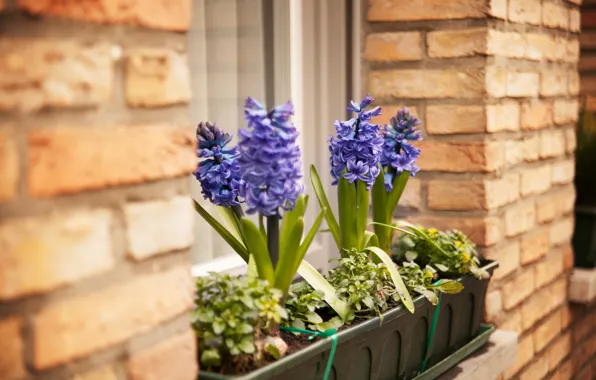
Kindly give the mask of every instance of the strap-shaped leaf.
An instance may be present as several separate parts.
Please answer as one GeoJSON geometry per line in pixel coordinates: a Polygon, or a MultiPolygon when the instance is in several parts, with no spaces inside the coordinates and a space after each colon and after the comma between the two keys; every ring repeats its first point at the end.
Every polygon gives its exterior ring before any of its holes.
{"type": "Polygon", "coordinates": [[[414,306],[413,301],[410,295],[404,282],[399,274],[398,269],[396,265],[391,258],[386,252],[381,249],[377,247],[368,247],[364,249],[374,254],[384,263],[388,270],[398,293],[402,302],[406,308],[408,310],[412,313],[414,313],[414,306]]]}
{"type": "Polygon", "coordinates": [[[293,230],[295,224],[298,219],[304,216],[306,204],[305,205],[306,198],[304,195],[300,195],[297,200],[294,209],[289,211],[284,212],[281,224],[280,231],[280,256],[285,249],[289,237],[293,230]]]}
{"type": "Polygon", "coordinates": [[[317,231],[321,224],[326,210],[324,208],[320,213],[306,236],[300,245],[296,253],[294,260],[294,265],[293,269],[294,273],[297,271],[300,264],[303,260],[313,240],[316,235],[317,231]]]}
{"type": "Polygon", "coordinates": [[[230,208],[219,206],[216,207],[220,215],[230,231],[243,245],[238,217],[234,213],[230,208]]]}
{"type": "Polygon", "coordinates": [[[259,214],[258,217],[259,226],[259,230],[264,239],[267,240],[267,232],[264,223],[264,216],[261,214],[259,214]]]}
{"type": "Polygon", "coordinates": [[[243,217],[240,221],[241,230],[249,251],[254,258],[260,278],[267,280],[273,286],[275,283],[275,276],[270,256],[267,248],[267,244],[256,225],[252,221],[247,218],[243,217]]]}
{"type": "Polygon", "coordinates": [[[338,200],[339,220],[341,244],[341,248],[348,250],[358,247],[357,224],[357,211],[356,184],[350,184],[347,179],[340,177],[338,185],[338,200]]]}
{"type": "Polygon", "coordinates": [[[324,299],[327,303],[340,317],[345,322],[351,311],[349,305],[344,301],[343,301],[336,296],[335,288],[310,264],[304,259],[300,264],[298,271],[298,274],[304,278],[315,290],[322,291],[324,294],[324,299]]]}
{"type": "Polygon", "coordinates": [[[356,230],[358,244],[358,248],[360,249],[364,248],[365,245],[363,241],[364,235],[366,228],[368,216],[369,208],[369,193],[366,187],[366,183],[361,181],[357,181],[356,189],[357,203],[357,211],[356,230]]]}
{"type": "Polygon", "coordinates": [[[280,290],[285,294],[291,283],[296,272],[295,264],[295,258],[300,245],[300,241],[302,237],[304,226],[304,221],[302,217],[299,217],[294,223],[291,233],[286,236],[286,240],[281,246],[279,260],[275,269],[275,287],[280,290]]]}
{"type": "Polygon", "coordinates": [[[378,239],[379,247],[387,252],[389,249],[391,244],[390,237],[390,230],[382,226],[382,224],[389,224],[387,205],[387,193],[384,182],[384,172],[381,170],[373,185],[372,191],[373,221],[378,223],[373,226],[378,239]]]}
{"type": "Polygon", "coordinates": [[[340,230],[339,226],[328,200],[328,198],[326,194],[315,166],[311,164],[310,172],[312,185],[318,200],[321,208],[326,210],[325,213],[325,217],[326,221],[338,248],[341,249],[340,230]]]}
{"type": "Polygon", "coordinates": [[[364,234],[363,243],[364,247],[371,246],[378,246],[379,243],[378,238],[376,234],[370,231],[365,231],[364,234]]]}
{"type": "Polygon", "coordinates": [[[396,208],[400,198],[410,177],[410,171],[404,171],[394,178],[393,182],[393,186],[387,197],[386,211],[388,214],[387,218],[387,222],[391,221],[391,218],[396,208]]]}
{"type": "Polygon", "coordinates": [[[196,210],[207,223],[211,225],[211,226],[234,251],[238,253],[245,262],[249,262],[249,252],[242,242],[240,241],[229,231],[212,216],[197,202],[193,200],[195,210],[196,210]]]}

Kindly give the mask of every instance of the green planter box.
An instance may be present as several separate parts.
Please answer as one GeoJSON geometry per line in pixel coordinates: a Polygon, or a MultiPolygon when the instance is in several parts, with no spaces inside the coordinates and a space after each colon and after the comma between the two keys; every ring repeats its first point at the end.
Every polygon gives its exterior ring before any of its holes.
{"type": "MultiPolygon", "coordinates": [[[[329,380],[370,380],[411,379],[418,375],[426,353],[427,342],[435,307],[421,296],[414,300],[416,310],[413,315],[400,306],[384,314],[383,323],[378,317],[339,332],[337,336],[338,343],[332,371],[329,380]]],[[[429,367],[440,362],[468,343],[480,332],[488,280],[479,280],[467,276],[458,280],[464,284],[464,290],[460,293],[452,295],[443,295],[434,339],[430,347],[429,367]]],[[[284,380],[296,379],[305,380],[321,380],[332,343],[332,338],[325,338],[298,352],[260,369],[241,376],[232,376],[200,371],[198,380],[222,380],[226,379],[249,380],[263,380],[267,379],[284,380]]],[[[492,274],[498,264],[494,262],[486,262],[483,267],[492,274]]],[[[461,359],[451,365],[456,365],[461,359]]]]}
{"type": "Polygon", "coordinates": [[[586,268],[592,268],[596,267],[596,207],[576,207],[575,214],[575,228],[572,242],[574,250],[574,255],[575,267],[586,268]]]}

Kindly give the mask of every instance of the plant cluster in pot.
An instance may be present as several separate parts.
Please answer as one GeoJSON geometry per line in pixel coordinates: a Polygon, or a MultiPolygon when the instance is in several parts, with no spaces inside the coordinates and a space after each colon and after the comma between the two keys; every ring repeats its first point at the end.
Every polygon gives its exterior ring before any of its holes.
{"type": "Polygon", "coordinates": [[[575,177],[574,181],[577,195],[575,210],[575,227],[573,238],[574,258],[576,267],[592,268],[596,267],[596,177],[593,173],[593,169],[592,165],[596,162],[596,124],[593,111],[584,108],[578,125],[577,132],[577,146],[575,156],[576,160],[575,177]]]}
{"type": "MultiPolygon", "coordinates": [[[[308,205],[308,196],[303,195],[301,153],[296,143],[297,131],[291,120],[293,108],[290,102],[268,110],[249,97],[245,105],[246,129],[240,130],[237,147],[229,147],[231,137],[212,123],[200,123],[197,129],[199,165],[195,173],[206,198],[216,205],[224,223],[218,221],[195,201],[195,209],[248,264],[248,274],[238,277],[216,275],[197,279],[197,294],[193,323],[197,335],[201,368],[200,379],[394,379],[410,379],[437,363],[428,373],[444,370],[456,362],[443,360],[465,345],[479,333],[488,279],[496,263],[481,265],[472,243],[459,232],[427,229],[402,221],[393,222],[392,216],[409,178],[417,173],[416,160],[421,153],[411,142],[421,139],[418,119],[402,108],[384,128],[370,122],[382,112],[380,107],[369,109],[374,99],[368,96],[360,103],[351,102],[348,109],[356,114],[352,119],[335,123],[337,135],[330,139],[331,171],[338,193],[338,216],[333,213],[316,168],[311,166],[310,176],[321,210],[313,225],[305,232],[304,215],[308,205]],[[336,244],[340,254],[336,267],[323,276],[303,258],[324,220],[336,244]],[[305,280],[293,284],[296,272],[305,280]],[[241,208],[244,203],[247,213],[258,217],[251,220],[241,208]],[[369,210],[371,198],[373,213],[370,221],[369,210]]],[[[489,338],[484,333],[481,340],[473,340],[477,346],[489,338]]]]}

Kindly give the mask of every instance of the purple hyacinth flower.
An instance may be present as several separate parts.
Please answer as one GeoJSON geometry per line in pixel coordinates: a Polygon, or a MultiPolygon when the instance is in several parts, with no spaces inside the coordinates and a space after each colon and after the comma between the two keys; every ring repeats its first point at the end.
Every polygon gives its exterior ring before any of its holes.
{"type": "Polygon", "coordinates": [[[379,126],[368,121],[373,117],[381,114],[381,107],[376,107],[370,110],[365,110],[375,100],[368,94],[359,104],[351,100],[347,109],[356,113],[356,117],[346,121],[335,121],[336,135],[329,140],[331,174],[334,179],[333,185],[337,184],[342,175],[351,183],[357,180],[366,183],[367,189],[371,189],[380,170],[378,166],[383,143],[383,139],[379,133],[379,126]]]}
{"type": "Polygon", "coordinates": [[[208,122],[201,122],[197,127],[197,138],[198,146],[197,157],[204,159],[199,162],[198,167],[193,173],[201,185],[202,191],[204,198],[219,206],[228,207],[240,205],[240,202],[238,198],[242,181],[240,174],[240,169],[237,161],[238,153],[236,149],[227,147],[233,137],[230,134],[224,133],[215,124],[208,122]]]}
{"type": "Polygon", "coordinates": [[[380,162],[384,170],[385,186],[387,191],[392,191],[393,181],[395,176],[407,170],[412,177],[419,171],[419,167],[415,165],[417,159],[422,151],[408,142],[422,140],[421,134],[416,128],[420,123],[419,119],[410,114],[409,109],[405,107],[397,111],[397,115],[390,119],[390,124],[386,125],[384,129],[384,140],[380,162]]]}
{"type": "Polygon", "coordinates": [[[238,144],[239,154],[238,162],[244,182],[241,187],[240,191],[248,207],[247,213],[251,214],[257,212],[265,216],[279,215],[279,209],[292,210],[299,195],[303,191],[301,153],[297,143],[298,132],[290,119],[294,112],[294,108],[291,102],[274,107],[271,111],[267,111],[257,102],[251,98],[247,98],[245,105],[245,117],[249,128],[239,130],[240,140],[238,144]]]}

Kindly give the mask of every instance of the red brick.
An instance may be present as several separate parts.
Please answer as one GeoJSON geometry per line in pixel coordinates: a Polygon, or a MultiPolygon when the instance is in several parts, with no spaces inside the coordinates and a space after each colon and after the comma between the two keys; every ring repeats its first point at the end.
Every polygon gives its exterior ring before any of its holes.
{"type": "Polygon", "coordinates": [[[12,128],[2,128],[0,131],[0,171],[2,174],[0,177],[0,202],[7,201],[16,198],[18,193],[19,173],[19,164],[18,151],[15,133],[12,128]]]}
{"type": "Polygon", "coordinates": [[[568,360],[560,366],[550,379],[551,380],[571,380],[573,376],[573,366],[571,360],[568,360]]]}
{"type": "Polygon", "coordinates": [[[418,160],[418,164],[423,171],[465,172],[491,172],[495,171],[503,166],[503,152],[502,145],[498,142],[459,142],[437,141],[425,140],[416,145],[425,152],[418,160]]]}
{"type": "Polygon", "coordinates": [[[487,249],[482,253],[487,259],[499,261],[499,266],[495,271],[492,278],[496,280],[502,279],[515,271],[519,268],[520,260],[520,244],[516,241],[509,241],[509,242],[493,247],[487,249]]]}
{"type": "Polygon", "coordinates": [[[486,10],[485,1],[477,0],[463,0],[455,2],[440,0],[426,0],[411,2],[404,2],[400,0],[370,0],[368,7],[368,21],[403,21],[426,20],[458,19],[471,18],[484,18],[486,10]]]}
{"type": "Polygon", "coordinates": [[[520,192],[522,196],[526,196],[538,194],[546,192],[551,186],[551,174],[552,170],[551,165],[544,165],[539,167],[526,169],[521,172],[520,177],[520,192]]]}
{"type": "Polygon", "coordinates": [[[195,380],[197,372],[196,337],[191,329],[186,332],[172,337],[154,346],[132,355],[128,363],[128,369],[129,379],[134,380],[160,380],[164,379],[173,380],[195,380]]]}
{"type": "Polygon", "coordinates": [[[563,360],[565,358],[570,354],[571,350],[571,337],[569,333],[566,333],[558,338],[548,349],[547,353],[549,362],[549,370],[554,370],[563,360]]]}
{"type": "Polygon", "coordinates": [[[446,105],[427,105],[426,110],[426,118],[424,128],[428,134],[439,134],[474,133],[486,131],[486,114],[484,106],[446,105]],[[466,120],[465,124],[461,120],[466,120]]]}
{"type": "Polygon", "coordinates": [[[422,59],[421,32],[390,32],[386,33],[376,33],[367,35],[366,46],[364,54],[365,58],[370,61],[377,62],[406,61],[414,61],[422,59]]]}
{"type": "Polygon", "coordinates": [[[567,94],[568,88],[568,71],[564,70],[546,70],[540,73],[540,95],[544,97],[557,96],[563,95],[567,94]]]}
{"type": "Polygon", "coordinates": [[[106,210],[95,210],[70,213],[63,213],[37,218],[5,219],[0,223],[0,244],[3,248],[0,257],[0,300],[8,300],[37,293],[46,292],[76,281],[106,272],[114,266],[111,243],[112,213],[106,210]]]}
{"type": "Polygon", "coordinates": [[[540,78],[538,73],[530,72],[509,72],[507,75],[507,96],[512,97],[533,97],[537,96],[539,92],[540,78]]]}
{"type": "Polygon", "coordinates": [[[580,46],[579,41],[577,38],[573,38],[566,41],[566,49],[564,50],[565,54],[562,61],[570,63],[575,63],[579,61],[580,53],[580,46]]]}
{"type": "Polygon", "coordinates": [[[113,366],[105,366],[101,368],[92,370],[76,375],[68,380],[118,380],[117,369],[113,366]]]}
{"type": "Polygon", "coordinates": [[[496,208],[515,201],[519,196],[519,176],[516,174],[511,174],[499,179],[479,181],[456,181],[433,180],[428,183],[428,207],[432,209],[441,210],[459,210],[482,209],[486,210],[496,208]]]}
{"type": "Polygon", "coordinates": [[[573,32],[579,32],[581,28],[581,18],[580,14],[579,9],[571,8],[569,10],[569,30],[573,32]]]}
{"type": "Polygon", "coordinates": [[[522,143],[522,155],[525,161],[530,162],[537,161],[540,155],[541,143],[539,135],[537,134],[523,138],[522,143]]]}
{"type": "Polygon", "coordinates": [[[573,128],[566,128],[565,131],[566,149],[566,153],[573,153],[576,149],[576,145],[577,145],[575,129],[573,128]]]}
{"type": "Polygon", "coordinates": [[[65,127],[49,129],[35,129],[29,133],[29,171],[28,176],[29,194],[34,197],[71,193],[113,186],[136,184],[154,180],[181,176],[191,173],[196,167],[193,132],[190,127],[150,126],[108,127],[87,127],[83,128],[65,127]]]}
{"type": "Polygon", "coordinates": [[[0,78],[0,110],[17,110],[25,112],[37,111],[43,108],[64,108],[96,106],[108,102],[112,96],[114,79],[114,59],[113,54],[114,46],[105,43],[83,44],[67,39],[39,39],[16,37],[0,37],[0,70],[3,74],[0,78]]]}
{"type": "Polygon", "coordinates": [[[492,97],[499,98],[505,97],[507,94],[507,88],[508,74],[506,69],[499,67],[491,67],[486,68],[485,88],[488,95],[492,97]]]}
{"type": "Polygon", "coordinates": [[[190,74],[186,55],[171,50],[154,48],[146,49],[135,49],[128,52],[126,62],[125,90],[126,100],[129,106],[136,107],[160,107],[189,102],[191,97],[190,82],[190,74]]]}
{"type": "Polygon", "coordinates": [[[541,223],[547,222],[566,214],[573,210],[575,198],[575,191],[573,187],[569,186],[559,191],[552,192],[538,199],[536,205],[536,213],[538,222],[541,223]]]}
{"type": "Polygon", "coordinates": [[[24,353],[24,344],[21,336],[22,320],[16,317],[10,317],[0,321],[0,346],[1,355],[0,356],[0,378],[8,380],[17,379],[25,377],[27,373],[23,357],[24,353]]]}
{"type": "Polygon", "coordinates": [[[567,218],[563,219],[560,219],[551,225],[551,232],[550,239],[552,245],[559,245],[568,243],[571,239],[573,233],[574,223],[573,218],[567,218]]]}
{"type": "Polygon", "coordinates": [[[530,232],[522,236],[521,241],[521,250],[520,261],[522,265],[524,265],[535,261],[546,255],[550,248],[550,230],[547,228],[542,228],[530,232]]]}
{"type": "Polygon", "coordinates": [[[564,5],[549,1],[544,1],[542,11],[542,21],[543,25],[552,28],[558,28],[566,30],[569,28],[569,17],[567,9],[564,5]]]}
{"type": "Polygon", "coordinates": [[[535,285],[537,289],[549,283],[562,274],[564,270],[563,255],[563,251],[554,251],[548,256],[544,259],[537,263],[535,267],[535,285]]]}
{"type": "Polygon", "coordinates": [[[541,21],[541,0],[509,0],[509,13],[508,11],[509,20],[516,23],[526,23],[536,25],[540,25],[541,21]]]}
{"type": "Polygon", "coordinates": [[[475,218],[457,218],[457,219],[432,216],[420,216],[411,218],[411,222],[427,227],[434,227],[440,229],[458,229],[468,236],[477,244],[481,246],[487,246],[492,245],[501,240],[501,233],[499,225],[499,219],[495,217],[475,218]]]}
{"type": "Polygon", "coordinates": [[[568,91],[570,95],[578,95],[580,92],[581,84],[581,80],[578,72],[577,69],[573,69],[569,71],[568,76],[568,91]]]}
{"type": "Polygon", "coordinates": [[[526,54],[526,43],[522,34],[514,32],[505,32],[492,29],[488,29],[487,55],[501,56],[511,58],[524,58],[526,54]]]}
{"type": "Polygon", "coordinates": [[[589,363],[588,365],[585,365],[582,369],[577,371],[575,377],[574,375],[574,380],[593,380],[594,378],[592,375],[592,368],[589,363]]]}
{"type": "Polygon", "coordinates": [[[420,180],[415,178],[409,178],[407,185],[399,200],[399,205],[403,207],[408,207],[416,209],[421,209],[421,186],[422,184],[420,180]]]}
{"type": "Polygon", "coordinates": [[[518,308],[509,313],[498,325],[499,329],[506,331],[511,331],[515,332],[519,335],[521,335],[523,331],[522,326],[522,319],[520,310],[518,308]]]}
{"type": "Polygon", "coordinates": [[[101,0],[89,2],[81,2],[77,0],[50,0],[46,1],[28,0],[17,0],[18,6],[33,14],[40,15],[55,16],[90,22],[108,24],[131,24],[151,28],[178,31],[185,31],[189,29],[192,12],[192,0],[158,1],[143,1],[131,2],[124,0],[101,0]]]}
{"type": "Polygon", "coordinates": [[[530,101],[522,104],[521,111],[521,127],[525,130],[534,130],[547,127],[553,124],[553,106],[551,102],[530,101]]]}
{"type": "Polygon", "coordinates": [[[495,317],[501,313],[502,309],[502,294],[500,290],[488,292],[486,296],[484,318],[488,321],[494,321],[495,317]]]}
{"type": "Polygon", "coordinates": [[[576,316],[576,321],[572,328],[573,336],[573,343],[576,345],[581,342],[587,339],[591,334],[594,328],[594,324],[595,320],[594,316],[590,314],[587,314],[580,319],[576,316]]]}
{"type": "Polygon", "coordinates": [[[577,122],[579,113],[579,102],[575,99],[570,100],[556,100],[554,104],[554,120],[556,124],[564,124],[573,123],[577,122]]]}
{"type": "Polygon", "coordinates": [[[558,280],[535,293],[521,305],[522,322],[522,326],[524,330],[531,328],[535,323],[565,302],[567,298],[567,280],[564,278],[558,280]]]}
{"type": "Polygon", "coordinates": [[[567,271],[574,267],[574,257],[573,250],[570,245],[566,247],[565,247],[563,251],[564,259],[564,270],[567,271]]]}
{"type": "Polygon", "coordinates": [[[127,204],[124,208],[129,255],[136,260],[143,260],[152,256],[190,247],[194,237],[194,211],[188,196],[178,196],[165,200],[158,200],[147,202],[136,202],[127,204]]]}
{"type": "Polygon", "coordinates": [[[451,30],[446,30],[434,31],[427,33],[428,56],[432,58],[447,58],[471,56],[486,54],[487,48],[487,28],[475,28],[473,29],[451,30]]]}
{"type": "Polygon", "coordinates": [[[516,359],[514,365],[507,370],[504,375],[504,379],[509,379],[519,372],[519,370],[532,360],[534,353],[533,342],[532,335],[527,335],[518,339],[518,343],[516,359]]]}
{"type": "Polygon", "coordinates": [[[486,110],[487,118],[487,124],[486,128],[488,132],[512,131],[516,131],[520,129],[520,108],[519,103],[513,102],[506,102],[500,104],[488,105],[486,110]]]}
{"type": "Polygon", "coordinates": [[[559,162],[553,164],[552,169],[552,181],[553,185],[558,185],[571,183],[573,181],[575,173],[575,162],[572,160],[567,160],[559,162]]]}
{"type": "Polygon", "coordinates": [[[555,131],[543,131],[540,135],[540,158],[547,158],[556,157],[564,154],[566,149],[564,132],[559,130],[555,131]]]}
{"type": "Polygon", "coordinates": [[[518,204],[513,207],[510,207],[505,213],[505,234],[509,237],[518,235],[531,229],[535,226],[536,219],[534,203],[532,202],[526,202],[522,204],[518,204]]]}
{"type": "Polygon", "coordinates": [[[103,289],[50,304],[35,315],[33,323],[35,328],[34,345],[34,364],[37,369],[45,369],[78,358],[86,356],[96,351],[125,341],[133,336],[151,329],[160,324],[188,311],[193,303],[193,289],[190,271],[185,268],[174,268],[162,273],[150,274],[127,281],[118,283],[103,289]]]}
{"type": "MultiPolygon", "coordinates": [[[[419,116],[417,109],[415,106],[399,104],[397,105],[382,105],[382,111],[381,115],[376,116],[371,119],[372,123],[384,125],[390,123],[390,119],[395,116],[400,109],[405,107],[408,108],[411,114],[419,116]]],[[[423,128],[427,129],[428,122],[426,122],[423,128]]]]}
{"type": "Polygon", "coordinates": [[[507,19],[507,0],[490,0],[490,4],[489,13],[491,16],[505,20],[507,19]]]}
{"type": "Polygon", "coordinates": [[[441,98],[482,98],[485,92],[484,73],[478,69],[458,70],[444,70],[416,69],[407,70],[398,70],[371,71],[368,76],[369,92],[377,97],[390,98],[420,98],[424,99],[441,98]]]}
{"type": "Polygon", "coordinates": [[[546,357],[543,356],[532,360],[532,362],[520,373],[519,378],[521,380],[531,380],[544,379],[548,372],[548,362],[546,357]]]}
{"type": "Polygon", "coordinates": [[[502,289],[503,297],[503,306],[505,310],[510,310],[519,304],[534,292],[535,274],[533,270],[527,270],[520,274],[519,274],[504,285],[502,289]]]}

